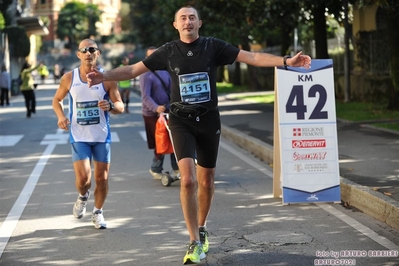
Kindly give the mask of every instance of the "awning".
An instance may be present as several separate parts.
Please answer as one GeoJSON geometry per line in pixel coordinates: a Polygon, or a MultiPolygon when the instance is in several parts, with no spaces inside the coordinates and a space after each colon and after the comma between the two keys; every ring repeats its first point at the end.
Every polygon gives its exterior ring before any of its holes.
{"type": "Polygon", "coordinates": [[[50,33],[49,32],[47,28],[41,19],[37,17],[19,17],[21,18],[17,18],[17,22],[18,26],[23,26],[25,29],[27,33],[37,35],[47,35],[50,33]]]}

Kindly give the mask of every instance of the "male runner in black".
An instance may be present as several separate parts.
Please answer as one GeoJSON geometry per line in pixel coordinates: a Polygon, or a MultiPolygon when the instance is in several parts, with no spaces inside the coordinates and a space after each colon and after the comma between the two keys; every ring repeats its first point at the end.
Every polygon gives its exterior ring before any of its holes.
{"type": "Polygon", "coordinates": [[[265,53],[257,53],[241,50],[230,44],[216,38],[199,36],[199,29],[202,24],[197,10],[190,6],[184,6],[177,11],[173,25],[179,33],[180,39],[166,43],[145,59],[133,65],[122,67],[103,73],[94,68],[92,73],[88,73],[89,84],[93,85],[108,80],[122,80],[131,79],[147,71],[167,70],[172,79],[170,117],[169,122],[175,152],[181,176],[180,200],[186,225],[190,238],[188,249],[183,260],[183,264],[199,263],[209,249],[208,234],[205,227],[214,193],[214,177],[220,137],[220,120],[216,87],[216,75],[218,66],[230,64],[236,61],[259,67],[291,66],[309,68],[311,61],[310,57],[299,52],[291,58],[283,57],[265,53]]]}

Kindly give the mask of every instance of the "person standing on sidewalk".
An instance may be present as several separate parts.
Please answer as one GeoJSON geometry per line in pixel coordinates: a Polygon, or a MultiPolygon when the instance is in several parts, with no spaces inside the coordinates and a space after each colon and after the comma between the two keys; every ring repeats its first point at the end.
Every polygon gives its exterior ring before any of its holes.
{"type": "MultiPolygon", "coordinates": [[[[154,155],[151,167],[149,171],[155,179],[162,179],[163,164],[165,155],[156,153],[155,131],[157,120],[160,114],[169,112],[170,104],[170,92],[171,80],[169,72],[162,70],[151,72],[147,72],[140,76],[140,84],[142,103],[142,113],[145,125],[148,149],[154,149],[154,155]]],[[[179,175],[178,167],[174,153],[170,155],[172,169],[173,171],[172,176],[175,176],[179,175]]],[[[146,52],[146,58],[156,50],[156,47],[149,47],[146,52]]]]}
{"type": "Polygon", "coordinates": [[[36,113],[36,101],[34,89],[34,79],[32,75],[32,72],[36,70],[39,66],[33,67],[29,63],[25,62],[22,68],[21,75],[20,73],[21,77],[22,83],[20,87],[21,92],[23,95],[25,100],[25,104],[27,111],[27,117],[30,118],[32,113],[36,113]]]}
{"type": "MultiPolygon", "coordinates": [[[[130,79],[128,80],[119,81],[118,84],[120,91],[121,96],[123,101],[125,105],[125,112],[128,113],[129,113],[128,104],[129,106],[130,98],[131,85],[131,81],[130,79]]],[[[125,66],[129,64],[129,57],[124,57],[122,60],[122,64],[119,66],[125,66]]]]}
{"type": "Polygon", "coordinates": [[[75,185],[79,194],[76,202],[73,207],[73,215],[80,220],[86,212],[86,208],[90,194],[91,180],[91,162],[93,158],[94,170],[94,178],[96,185],[94,192],[94,206],[92,214],[92,221],[96,229],[106,229],[106,224],[103,213],[103,207],[108,191],[108,180],[111,158],[111,136],[109,120],[111,114],[119,114],[123,112],[124,106],[118,90],[117,83],[112,81],[107,81],[93,87],[88,87],[86,76],[96,64],[100,53],[96,43],[90,39],[86,39],[80,42],[77,56],[80,60],[80,66],[65,74],[61,77],[60,84],[54,96],[52,103],[53,108],[58,120],[58,127],[65,130],[69,130],[72,153],[73,166],[76,178],[75,185]],[[67,118],[64,113],[62,102],[67,95],[69,96],[69,114],[67,118]]]}
{"type": "Polygon", "coordinates": [[[0,106],[3,107],[5,103],[7,107],[8,106],[10,105],[9,100],[10,79],[10,75],[8,71],[7,70],[5,65],[2,65],[1,67],[0,78],[0,87],[1,91],[0,106]]]}
{"type": "Polygon", "coordinates": [[[218,109],[218,100],[216,86],[217,66],[231,64],[236,61],[259,67],[273,67],[278,66],[309,67],[311,62],[310,57],[299,52],[293,58],[277,56],[266,53],[258,53],[242,50],[222,40],[211,37],[199,37],[199,30],[202,25],[198,11],[190,6],[184,6],[175,13],[175,18],[173,25],[179,33],[179,40],[169,42],[160,47],[148,57],[133,65],[118,68],[102,73],[94,67],[88,77],[89,86],[108,80],[119,80],[130,79],[150,70],[167,70],[172,78],[172,86],[169,125],[171,132],[173,145],[178,162],[181,179],[180,199],[183,213],[190,239],[189,245],[183,260],[184,264],[199,263],[201,259],[205,258],[209,247],[208,233],[206,229],[206,222],[210,209],[214,193],[214,180],[221,129],[220,115],[218,109]],[[194,162],[197,157],[197,166],[194,162]]]}

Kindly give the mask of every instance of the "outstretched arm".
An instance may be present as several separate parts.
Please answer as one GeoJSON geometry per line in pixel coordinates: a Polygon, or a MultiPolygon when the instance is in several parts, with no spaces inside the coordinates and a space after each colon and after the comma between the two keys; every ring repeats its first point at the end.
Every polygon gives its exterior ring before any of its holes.
{"type": "Polygon", "coordinates": [[[91,72],[86,75],[89,87],[100,83],[106,81],[117,81],[128,80],[133,79],[138,76],[145,72],[150,70],[144,65],[142,61],[135,64],[126,66],[118,67],[109,71],[104,72],[100,72],[96,67],[93,67],[91,72]]]}
{"type": "MultiPolygon", "coordinates": [[[[236,61],[259,67],[267,67],[284,66],[283,57],[270,54],[266,53],[259,53],[249,52],[242,49],[237,56],[236,61]]],[[[307,55],[302,55],[302,52],[298,52],[296,55],[291,58],[288,58],[286,62],[288,66],[297,67],[302,67],[309,68],[311,63],[311,58],[307,55]]]]}

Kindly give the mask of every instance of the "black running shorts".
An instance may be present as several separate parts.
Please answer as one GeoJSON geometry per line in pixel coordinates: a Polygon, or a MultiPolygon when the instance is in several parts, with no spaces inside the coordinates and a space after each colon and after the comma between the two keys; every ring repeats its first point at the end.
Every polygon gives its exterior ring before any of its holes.
{"type": "Polygon", "coordinates": [[[215,110],[216,111],[210,111],[198,118],[188,119],[180,118],[170,112],[169,117],[169,127],[171,131],[172,139],[176,157],[178,161],[183,158],[197,158],[197,164],[206,168],[215,168],[217,159],[221,130],[221,125],[219,111],[215,110]]]}

